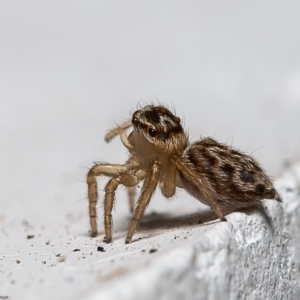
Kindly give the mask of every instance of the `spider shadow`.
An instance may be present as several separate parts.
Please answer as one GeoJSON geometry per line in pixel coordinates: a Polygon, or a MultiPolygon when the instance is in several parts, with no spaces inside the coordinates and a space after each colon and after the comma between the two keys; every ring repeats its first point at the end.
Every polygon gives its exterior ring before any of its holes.
{"type": "MultiPolygon", "coordinates": [[[[206,210],[202,211],[199,211],[195,213],[186,214],[181,216],[175,216],[170,214],[164,213],[154,213],[144,216],[140,223],[139,228],[143,230],[156,229],[168,229],[184,227],[189,227],[197,225],[205,226],[220,222],[219,218],[213,210],[206,210]]],[[[259,214],[273,234],[274,230],[274,226],[271,218],[268,214],[266,208],[262,204],[258,204],[258,205],[245,208],[234,211],[239,212],[248,216],[255,214],[259,214]]],[[[229,215],[231,213],[227,213],[225,217],[229,215]]]]}
{"type": "Polygon", "coordinates": [[[206,211],[201,211],[194,213],[187,214],[180,216],[175,216],[170,214],[164,213],[154,213],[144,216],[139,225],[139,229],[143,230],[154,229],[169,229],[183,227],[189,227],[193,226],[198,225],[217,220],[218,221],[217,215],[211,210],[204,210],[206,211]]]}
{"type": "MultiPolygon", "coordinates": [[[[145,230],[143,231],[151,230],[168,229],[184,227],[201,226],[206,226],[221,222],[218,217],[213,210],[204,210],[193,213],[177,216],[167,213],[153,213],[144,215],[139,225],[139,230],[145,230]]],[[[274,226],[271,218],[268,214],[265,207],[262,204],[238,210],[234,212],[239,212],[249,216],[256,213],[260,214],[264,220],[268,228],[274,233],[274,226]]],[[[123,228],[118,230],[114,234],[115,238],[122,237],[122,238],[126,235],[127,229],[122,227],[123,228]]],[[[90,234],[85,233],[80,236],[90,237],[90,234]]],[[[105,234],[101,230],[98,237],[105,234]]],[[[132,218],[131,217],[127,217],[129,223],[132,218]]],[[[226,218],[227,217],[230,213],[226,214],[226,218]]]]}

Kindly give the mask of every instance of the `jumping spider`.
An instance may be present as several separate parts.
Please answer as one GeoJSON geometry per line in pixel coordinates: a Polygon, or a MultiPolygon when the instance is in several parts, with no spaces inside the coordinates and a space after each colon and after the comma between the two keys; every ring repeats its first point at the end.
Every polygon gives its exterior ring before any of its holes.
{"type": "Polygon", "coordinates": [[[93,237],[97,236],[96,207],[98,197],[96,176],[105,176],[112,177],[105,186],[104,215],[105,235],[104,242],[112,242],[112,211],[116,190],[120,184],[128,188],[130,205],[133,211],[135,187],[143,180],[142,189],[129,228],[125,243],[131,243],[133,235],[158,183],[164,197],[169,198],[175,195],[176,187],[183,188],[194,197],[212,208],[221,220],[226,220],[224,216],[229,213],[237,210],[259,204],[262,199],[275,199],[281,202],[280,197],[274,188],[272,182],[253,158],[235,150],[228,146],[220,143],[211,138],[204,138],[191,144],[181,124],[181,120],[165,107],[161,106],[148,105],[141,109],[134,112],[131,120],[112,130],[105,136],[107,142],[119,134],[123,144],[130,151],[130,156],[125,164],[112,164],[100,163],[93,166],[87,175],[90,223],[93,237]],[[127,136],[125,130],[133,126],[132,132],[127,136]]]}

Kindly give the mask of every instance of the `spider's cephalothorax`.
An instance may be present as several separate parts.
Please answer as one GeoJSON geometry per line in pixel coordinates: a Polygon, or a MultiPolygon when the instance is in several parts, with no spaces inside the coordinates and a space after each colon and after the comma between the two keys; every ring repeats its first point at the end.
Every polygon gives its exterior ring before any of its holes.
{"type": "Polygon", "coordinates": [[[112,164],[97,164],[91,168],[87,176],[90,220],[93,237],[97,235],[96,206],[98,196],[96,176],[107,176],[111,177],[105,188],[104,211],[105,241],[109,243],[112,239],[112,211],[116,189],[121,184],[128,188],[130,207],[133,211],[135,196],[135,187],[143,180],[143,185],[126,238],[126,243],[130,243],[133,235],[158,183],[164,196],[168,198],[174,195],[177,187],[183,188],[200,201],[210,206],[216,213],[221,220],[225,220],[224,215],[238,209],[258,205],[263,198],[281,200],[273,186],[272,182],[253,158],[235,150],[210,138],[203,139],[190,144],[181,124],[181,120],[165,107],[149,105],[134,113],[131,120],[112,130],[106,135],[105,140],[109,141],[119,134],[123,143],[130,153],[130,157],[124,165],[112,164]],[[132,132],[127,136],[125,130],[133,126],[132,132]]]}
{"type": "Polygon", "coordinates": [[[131,141],[138,147],[137,143],[133,142],[141,136],[142,136],[157,148],[158,153],[165,153],[169,155],[176,154],[181,155],[186,147],[188,142],[186,135],[182,127],[180,118],[171,113],[169,110],[162,106],[153,106],[149,105],[140,110],[138,110],[134,113],[132,117],[133,134],[133,140],[129,136],[129,140],[131,141]]]}

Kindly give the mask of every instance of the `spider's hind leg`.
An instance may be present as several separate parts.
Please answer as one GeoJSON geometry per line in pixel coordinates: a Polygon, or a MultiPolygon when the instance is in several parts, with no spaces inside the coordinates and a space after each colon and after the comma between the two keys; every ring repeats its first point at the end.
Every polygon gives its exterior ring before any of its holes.
{"type": "Polygon", "coordinates": [[[216,200],[217,198],[216,196],[210,188],[210,186],[206,179],[201,177],[194,171],[192,167],[186,164],[181,157],[177,156],[173,156],[171,159],[177,167],[183,176],[183,181],[186,181],[187,184],[182,184],[185,189],[192,195],[196,198],[205,200],[209,206],[213,209],[221,221],[227,221],[223,212],[216,200]],[[187,188],[188,185],[191,188],[187,188]]]}

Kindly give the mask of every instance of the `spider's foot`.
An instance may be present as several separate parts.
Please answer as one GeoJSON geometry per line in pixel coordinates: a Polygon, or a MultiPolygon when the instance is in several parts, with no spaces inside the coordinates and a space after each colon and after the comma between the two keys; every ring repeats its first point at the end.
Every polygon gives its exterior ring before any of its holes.
{"type": "Polygon", "coordinates": [[[132,242],[132,238],[130,237],[126,237],[125,242],[125,244],[130,244],[132,242]]]}
{"type": "Polygon", "coordinates": [[[227,222],[227,218],[223,216],[223,217],[220,218],[220,221],[223,222],[227,222]]]}
{"type": "Polygon", "coordinates": [[[107,243],[111,243],[112,242],[112,238],[109,238],[105,236],[103,239],[103,242],[107,243]]]}
{"type": "Polygon", "coordinates": [[[92,231],[91,233],[91,237],[96,237],[98,235],[97,231],[92,231]]]}

